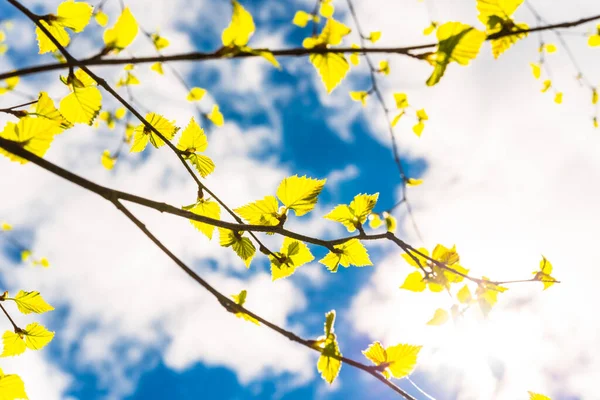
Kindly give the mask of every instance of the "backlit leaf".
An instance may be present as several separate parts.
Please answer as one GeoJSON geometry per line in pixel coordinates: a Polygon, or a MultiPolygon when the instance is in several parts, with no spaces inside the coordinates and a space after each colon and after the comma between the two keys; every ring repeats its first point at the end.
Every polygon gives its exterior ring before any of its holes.
{"type": "Polygon", "coordinates": [[[434,70],[427,82],[427,86],[432,86],[438,83],[441,78],[444,74],[447,67],[450,62],[455,62],[461,65],[468,65],[469,61],[476,57],[486,37],[484,33],[468,25],[458,22],[448,22],[440,26],[436,33],[438,41],[437,51],[428,58],[429,63],[434,66],[434,70]]]}
{"type": "MultiPolygon", "coordinates": [[[[220,219],[220,208],[218,203],[212,200],[208,199],[199,199],[195,204],[188,206],[182,208],[185,210],[187,210],[195,214],[218,220],[220,219]]],[[[190,220],[191,224],[199,230],[210,239],[212,239],[213,233],[216,226],[194,220],[190,220]]]]}
{"type": "Polygon", "coordinates": [[[106,30],[104,33],[103,39],[106,47],[107,48],[116,52],[120,52],[131,44],[137,35],[139,28],[137,22],[127,6],[122,12],[113,27],[106,30]]]}
{"type": "Polygon", "coordinates": [[[256,250],[249,238],[243,236],[243,232],[237,232],[224,228],[218,228],[220,239],[220,245],[224,247],[231,247],[235,252],[244,262],[247,268],[249,268],[251,261],[255,254],[256,250]]]}
{"type": "Polygon", "coordinates": [[[24,384],[22,380],[18,375],[12,374],[4,374],[1,368],[0,370],[0,400],[17,400],[28,399],[27,395],[25,391],[24,384]]]}
{"type": "Polygon", "coordinates": [[[301,216],[311,211],[315,206],[318,200],[318,197],[324,187],[326,180],[321,180],[309,178],[305,176],[300,177],[296,175],[286,178],[281,182],[277,190],[277,196],[281,202],[285,205],[286,209],[294,210],[296,216],[301,216]]]}
{"type": "Polygon", "coordinates": [[[346,268],[352,265],[359,267],[372,265],[366,249],[358,239],[352,239],[340,245],[335,245],[334,248],[336,252],[331,251],[323,258],[319,262],[323,264],[332,272],[337,272],[339,265],[341,265],[346,268]]]}
{"type": "Polygon", "coordinates": [[[232,0],[233,12],[231,21],[229,25],[222,33],[222,40],[223,46],[235,46],[239,47],[244,46],[248,43],[255,30],[255,26],[252,15],[236,0],[232,0]]]}
{"type": "Polygon", "coordinates": [[[39,292],[35,291],[27,292],[22,290],[13,298],[8,298],[15,302],[20,312],[24,314],[36,313],[40,314],[49,311],[54,310],[54,308],[45,301],[39,292]]]}
{"type": "Polygon", "coordinates": [[[448,320],[449,318],[449,314],[446,310],[439,308],[438,307],[435,312],[433,317],[427,322],[427,325],[431,325],[436,326],[445,324],[448,320]]]}

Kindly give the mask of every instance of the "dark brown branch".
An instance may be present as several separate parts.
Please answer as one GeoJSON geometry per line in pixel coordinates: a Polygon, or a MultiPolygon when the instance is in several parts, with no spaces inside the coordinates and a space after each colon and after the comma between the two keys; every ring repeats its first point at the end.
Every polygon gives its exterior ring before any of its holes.
{"type": "MultiPolygon", "coordinates": [[[[180,151],[152,125],[128,102],[113,89],[106,81],[95,74],[85,65],[80,61],[73,57],[58,41],[41,22],[40,17],[15,0],[8,0],[8,2],[14,6],[36,24],[39,29],[50,39],[67,61],[69,65],[78,67],[91,77],[100,86],[111,95],[128,110],[149,130],[158,136],[176,155],[188,173],[195,182],[199,190],[207,193],[219,203],[238,223],[242,222],[241,218],[207,187],[198,178],[180,151]]],[[[253,232],[248,232],[251,236],[258,244],[261,249],[265,249],[268,253],[273,254],[256,236],[253,232]]]]}
{"type": "MultiPolygon", "coordinates": [[[[426,259],[440,268],[452,272],[478,284],[486,283],[497,284],[535,281],[537,280],[501,281],[485,281],[460,272],[424,254],[390,232],[369,235],[364,233],[330,240],[325,240],[308,236],[285,229],[282,225],[274,226],[252,225],[240,223],[233,223],[203,216],[173,206],[165,203],[159,202],[124,192],[115,190],[99,185],[60,167],[26,150],[17,143],[0,137],[0,148],[5,150],[31,162],[48,171],[70,182],[96,194],[112,202],[123,200],[187,219],[205,223],[215,226],[237,231],[273,233],[292,238],[332,250],[333,246],[344,243],[352,239],[365,240],[377,240],[386,239],[392,241],[413,259],[418,255],[426,259]]],[[[419,264],[423,271],[425,267],[419,264]]]]}
{"type": "MultiPolygon", "coordinates": [[[[149,231],[142,222],[138,219],[126,208],[117,200],[112,203],[129,219],[158,247],[194,280],[212,294],[227,311],[240,312],[244,313],[255,319],[267,327],[292,341],[321,353],[323,351],[314,345],[314,341],[304,339],[296,335],[296,334],[266,320],[258,315],[235,303],[228,297],[222,294],[192,270],[176,256],[149,231]]],[[[416,399],[391,382],[386,379],[372,367],[361,363],[349,358],[334,356],[337,359],[345,363],[368,373],[386,385],[406,399],[412,400],[416,399]]]]}
{"type": "MultiPolygon", "coordinates": [[[[216,60],[228,58],[246,58],[259,56],[259,52],[247,53],[243,52],[225,56],[218,51],[213,52],[193,52],[164,56],[132,57],[128,58],[108,59],[93,57],[79,61],[75,63],[67,59],[67,63],[57,63],[33,66],[0,74],[0,80],[15,76],[24,76],[38,73],[71,68],[77,66],[116,65],[179,61],[201,61],[216,60]]],[[[280,49],[255,49],[261,51],[270,51],[275,57],[295,57],[306,56],[311,54],[344,53],[398,54],[413,57],[418,57],[415,51],[433,49],[438,43],[425,44],[401,47],[392,47],[354,48],[349,47],[329,48],[316,48],[308,49],[302,48],[280,49]]],[[[600,14],[590,17],[577,20],[509,32],[501,32],[487,36],[486,41],[525,33],[536,32],[561,28],[570,28],[600,19],[600,14]]]]}

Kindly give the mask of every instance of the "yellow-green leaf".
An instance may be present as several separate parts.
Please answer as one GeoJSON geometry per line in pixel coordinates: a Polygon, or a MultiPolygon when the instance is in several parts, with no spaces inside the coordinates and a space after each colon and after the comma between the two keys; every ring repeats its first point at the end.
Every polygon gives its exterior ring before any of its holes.
{"type": "Polygon", "coordinates": [[[363,353],[365,357],[378,366],[385,367],[382,373],[388,380],[391,376],[400,379],[410,375],[416,366],[418,354],[422,346],[411,345],[407,344],[400,344],[388,347],[384,349],[380,342],[373,342],[363,353]]]}
{"type": "Polygon", "coordinates": [[[529,391],[528,393],[530,397],[529,396],[529,400],[551,400],[551,398],[547,396],[529,391]]]}
{"type": "Polygon", "coordinates": [[[164,75],[164,71],[161,62],[157,62],[153,64],[152,63],[151,70],[156,72],[161,75],[164,75]]]}
{"type": "Polygon", "coordinates": [[[309,58],[311,62],[317,70],[326,88],[328,93],[331,93],[341,82],[349,71],[350,67],[344,55],[336,53],[328,53],[326,54],[311,54],[309,58]]]}
{"type": "Polygon", "coordinates": [[[293,19],[292,23],[297,26],[303,28],[307,25],[309,21],[313,20],[313,15],[301,10],[296,12],[293,19]]]}
{"type": "Polygon", "coordinates": [[[187,96],[187,100],[190,101],[199,101],[203,98],[206,93],[206,90],[202,88],[197,87],[193,87],[189,92],[187,96]]]}
{"type": "Polygon", "coordinates": [[[112,156],[111,151],[107,149],[103,151],[101,158],[101,163],[104,168],[108,170],[112,170],[114,167],[116,163],[117,158],[112,156]]]}
{"type": "Polygon", "coordinates": [[[249,223],[255,225],[275,226],[279,224],[279,205],[276,198],[273,196],[266,196],[265,198],[238,208],[233,210],[249,223]]]}
{"type": "Polygon", "coordinates": [[[208,146],[208,140],[202,128],[198,125],[193,117],[192,117],[187,127],[184,129],[177,145],[178,149],[183,152],[183,157],[189,160],[196,168],[202,177],[206,177],[215,170],[214,162],[208,156],[197,154],[205,151],[208,146]]]}
{"type": "Polygon", "coordinates": [[[54,336],[54,332],[48,331],[43,325],[36,323],[30,323],[22,332],[25,337],[25,341],[27,348],[34,350],[38,350],[44,347],[52,340],[54,336]]]}
{"type": "MultiPolygon", "coordinates": [[[[85,2],[64,1],[58,7],[56,15],[51,15],[46,19],[40,20],[41,24],[47,29],[51,36],[59,42],[61,46],[66,47],[70,42],[70,38],[65,28],[69,28],[75,32],[82,32],[89,22],[94,8],[85,2]]],[[[39,54],[42,54],[59,50],[56,46],[44,32],[37,26],[36,33],[39,49],[39,54]]]]}
{"type": "Polygon", "coordinates": [[[161,36],[157,33],[152,33],[151,35],[151,39],[156,50],[159,51],[169,46],[170,43],[169,40],[164,37],[161,36]]]}
{"type": "Polygon", "coordinates": [[[436,33],[438,41],[437,51],[426,59],[434,66],[434,70],[427,82],[427,86],[432,86],[438,83],[441,78],[444,74],[447,67],[450,62],[455,62],[461,65],[468,65],[469,61],[476,57],[486,37],[484,33],[468,25],[458,22],[449,22],[440,26],[436,33]]]}
{"type": "Polygon", "coordinates": [[[318,200],[318,198],[327,180],[312,179],[305,176],[300,177],[295,175],[283,179],[277,190],[277,196],[281,202],[285,205],[286,209],[294,210],[296,216],[301,216],[311,211],[315,206],[318,200]]]}
{"type": "Polygon", "coordinates": [[[20,312],[24,314],[36,313],[40,314],[49,311],[54,310],[54,308],[45,301],[39,292],[35,291],[27,292],[22,290],[13,298],[8,298],[15,302],[20,312]]]}
{"type": "Polygon", "coordinates": [[[116,52],[120,52],[131,44],[137,35],[139,28],[137,22],[127,6],[122,12],[114,26],[105,31],[103,38],[106,48],[107,48],[116,52]]]}
{"type": "Polygon", "coordinates": [[[404,282],[400,288],[416,292],[421,292],[425,290],[426,286],[426,283],[420,271],[414,271],[407,276],[404,282]]]}
{"type": "Polygon", "coordinates": [[[323,264],[332,272],[337,272],[339,265],[341,265],[346,268],[352,265],[359,267],[372,265],[366,249],[358,239],[352,239],[342,244],[334,246],[335,251],[331,251],[323,258],[319,262],[323,264]]]}
{"type": "Polygon", "coordinates": [[[330,384],[332,384],[338,375],[341,368],[342,362],[333,356],[341,357],[342,356],[334,334],[332,334],[322,350],[322,353],[317,362],[317,368],[324,380],[330,384]]]}
{"type": "Polygon", "coordinates": [[[56,123],[58,128],[56,134],[61,133],[64,129],[68,129],[73,126],[59,111],[55,106],[52,100],[46,92],[40,92],[37,102],[32,112],[29,112],[30,116],[32,114],[39,117],[45,118],[52,121],[56,123]]]}
{"type": "Polygon", "coordinates": [[[449,317],[449,313],[445,310],[440,308],[437,308],[435,312],[433,317],[427,322],[427,325],[439,326],[444,324],[448,321],[449,317]]]}
{"type": "Polygon", "coordinates": [[[215,104],[212,109],[210,113],[205,116],[214,124],[218,127],[219,127],[223,126],[224,122],[224,118],[222,113],[220,112],[219,107],[219,106],[215,104]]]}
{"type": "Polygon", "coordinates": [[[231,247],[235,252],[244,262],[247,268],[249,268],[251,261],[255,254],[256,250],[249,238],[242,236],[244,232],[237,232],[224,228],[218,228],[220,239],[220,245],[224,247],[231,247]]]}
{"type": "Polygon", "coordinates": [[[14,356],[22,354],[26,350],[26,346],[25,342],[21,336],[13,331],[6,330],[2,337],[3,347],[3,351],[0,357],[14,356]]]}
{"type": "Polygon", "coordinates": [[[279,252],[269,256],[271,263],[271,272],[273,281],[290,276],[294,273],[297,268],[307,263],[312,261],[314,257],[308,248],[304,243],[297,240],[285,237],[281,248],[279,252]]]}
{"type": "Polygon", "coordinates": [[[24,384],[22,380],[18,375],[12,374],[4,374],[1,368],[0,370],[0,400],[19,400],[28,399],[27,395],[25,391],[24,384]]]}
{"type": "MultiPolygon", "coordinates": [[[[35,118],[27,116],[20,119],[16,124],[12,122],[7,122],[2,132],[0,132],[0,137],[16,142],[23,148],[40,157],[43,157],[53,141],[56,130],[56,124],[51,120],[44,118],[35,118]]],[[[3,149],[0,149],[0,153],[6,156],[11,160],[24,164],[28,161],[3,149]]]]}
{"type": "Polygon", "coordinates": [[[231,21],[229,25],[222,33],[222,42],[224,47],[233,46],[241,47],[246,45],[253,34],[255,30],[255,26],[252,15],[236,0],[232,0],[233,12],[231,21]]]}
{"type": "Polygon", "coordinates": [[[359,102],[361,102],[362,106],[364,107],[366,106],[366,102],[368,95],[369,95],[367,91],[352,91],[349,93],[352,100],[359,102]]]}
{"type": "Polygon", "coordinates": [[[465,304],[469,304],[473,301],[473,297],[469,288],[466,284],[457,292],[457,298],[460,303],[465,304]]]}
{"type": "MultiPolygon", "coordinates": [[[[161,138],[151,129],[147,127],[144,123],[141,123],[135,127],[134,132],[133,144],[130,150],[132,152],[140,152],[144,150],[149,142],[155,147],[158,148],[165,144],[162,138],[161,138]]],[[[176,133],[179,129],[174,125],[176,121],[170,121],[158,114],[151,112],[146,115],[145,120],[151,125],[165,138],[169,140],[173,138],[176,133]]]]}
{"type": "Polygon", "coordinates": [[[356,195],[350,205],[337,205],[331,212],[323,217],[343,224],[350,233],[362,226],[373,209],[378,199],[378,193],[372,194],[374,195],[362,194],[356,195]]]}
{"type": "MultiPolygon", "coordinates": [[[[247,295],[247,291],[246,290],[242,290],[238,295],[231,295],[232,299],[234,300],[236,304],[240,306],[244,306],[246,299],[247,295]]],[[[253,323],[257,325],[260,325],[259,321],[247,314],[243,312],[238,312],[234,314],[237,317],[248,321],[253,323]]]]}
{"type": "MultiPolygon", "coordinates": [[[[190,206],[183,207],[184,210],[187,210],[195,214],[218,220],[220,219],[220,208],[218,203],[212,200],[208,199],[199,199],[196,203],[190,206]]],[[[191,224],[199,230],[210,239],[212,239],[213,233],[216,226],[194,220],[190,220],[191,224]]]]}
{"type": "Polygon", "coordinates": [[[108,24],[109,20],[108,14],[104,13],[101,9],[97,11],[94,14],[95,21],[102,27],[104,27],[108,24]]]}

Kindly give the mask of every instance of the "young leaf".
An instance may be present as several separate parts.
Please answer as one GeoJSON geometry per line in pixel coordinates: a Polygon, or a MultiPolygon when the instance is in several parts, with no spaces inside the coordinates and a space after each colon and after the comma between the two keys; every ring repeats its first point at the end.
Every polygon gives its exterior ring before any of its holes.
{"type": "Polygon", "coordinates": [[[477,300],[479,304],[481,310],[484,316],[488,315],[492,308],[497,302],[497,295],[509,289],[493,284],[485,277],[483,277],[483,283],[480,283],[476,291],[477,300]]]}
{"type": "Polygon", "coordinates": [[[528,393],[530,397],[529,396],[529,400],[551,400],[551,398],[547,396],[529,391],[528,393]]]}
{"type": "MultiPolygon", "coordinates": [[[[135,127],[134,132],[133,144],[129,152],[140,152],[144,150],[149,142],[155,147],[158,148],[165,144],[163,140],[152,130],[147,127],[144,123],[142,123],[135,127]]],[[[158,114],[151,112],[146,115],[145,120],[167,139],[171,140],[179,129],[174,125],[175,121],[170,121],[158,114]]]]}
{"type": "MultiPolygon", "coordinates": [[[[328,93],[331,93],[336,86],[343,80],[350,68],[348,62],[343,54],[335,53],[328,53],[324,54],[311,54],[309,58],[310,62],[314,65],[326,87],[328,93]]],[[[340,44],[344,36],[348,35],[352,31],[346,25],[332,18],[329,18],[320,35],[316,38],[312,37],[306,38],[303,42],[303,47],[311,49],[317,47],[327,47],[340,44]]]]}
{"type": "Polygon", "coordinates": [[[460,303],[465,304],[469,304],[473,301],[473,297],[469,288],[466,284],[457,292],[457,298],[460,303]]]}
{"type": "Polygon", "coordinates": [[[214,162],[209,157],[197,153],[204,152],[208,146],[208,141],[203,129],[198,125],[193,117],[192,117],[189,124],[184,130],[177,145],[177,147],[180,151],[185,152],[183,156],[193,164],[202,177],[206,177],[215,170],[214,162]]]}
{"type": "Polygon", "coordinates": [[[223,46],[228,47],[232,46],[237,47],[245,46],[249,41],[255,30],[255,26],[252,15],[236,0],[232,0],[233,12],[231,21],[229,25],[222,33],[222,40],[223,46]]]}
{"type": "MultiPolygon", "coordinates": [[[[27,116],[20,119],[16,124],[12,122],[7,122],[2,132],[0,132],[0,137],[16,142],[25,149],[42,158],[53,141],[56,130],[56,124],[52,121],[45,118],[35,118],[27,116]]],[[[0,153],[6,156],[11,160],[23,164],[28,161],[0,148],[0,153]]]]}
{"type": "Polygon", "coordinates": [[[324,186],[326,181],[325,179],[321,180],[309,178],[305,176],[299,177],[296,175],[286,178],[281,182],[277,190],[277,196],[281,202],[285,205],[286,209],[294,210],[296,216],[301,216],[311,211],[317,203],[318,197],[324,186]]]}
{"type": "Polygon", "coordinates": [[[14,76],[16,77],[11,77],[4,80],[5,86],[0,86],[0,95],[2,95],[11,91],[14,90],[18,83],[19,83],[20,79],[18,76],[14,76]]]}
{"type": "Polygon", "coordinates": [[[468,25],[458,22],[449,22],[440,26],[436,33],[438,41],[438,47],[436,52],[426,59],[434,66],[434,70],[427,82],[427,86],[432,86],[438,83],[441,78],[444,74],[449,63],[454,61],[461,65],[468,65],[469,61],[476,57],[486,37],[484,33],[468,25]]]}
{"type": "Polygon", "coordinates": [[[61,133],[63,130],[71,128],[73,126],[59,111],[55,106],[52,100],[46,92],[40,92],[37,103],[34,106],[32,111],[28,112],[29,115],[34,115],[38,117],[45,118],[56,123],[57,127],[56,134],[61,133]]]}
{"type": "MultiPolygon", "coordinates": [[[[479,13],[478,19],[486,26],[486,33],[488,36],[499,32],[512,32],[520,30],[528,29],[528,24],[516,24],[511,17],[519,6],[523,3],[523,0],[477,0],[477,9],[479,13]]],[[[526,32],[502,37],[491,41],[492,45],[492,51],[495,59],[520,39],[526,36],[526,32]]]]}
{"type": "Polygon", "coordinates": [[[273,281],[290,276],[294,273],[297,268],[315,259],[308,248],[304,243],[297,240],[285,237],[283,243],[279,252],[269,256],[271,263],[271,272],[273,281]]]}
{"type": "Polygon", "coordinates": [[[446,310],[439,308],[438,307],[435,312],[433,317],[427,322],[427,325],[431,325],[436,326],[445,324],[448,320],[449,318],[449,314],[446,310]]]}
{"type": "Polygon", "coordinates": [[[328,340],[327,340],[317,363],[317,368],[324,380],[330,384],[332,384],[338,375],[341,368],[342,362],[333,356],[342,357],[335,335],[333,333],[328,340]]]}
{"type": "Polygon", "coordinates": [[[102,98],[101,94],[97,87],[97,83],[84,71],[79,68],[74,74],[70,75],[65,79],[61,78],[66,85],[71,89],[71,93],[63,98],[59,105],[60,112],[66,119],[72,123],[84,123],[91,126],[94,120],[99,113],[101,108],[102,98]]]}
{"type": "Polygon", "coordinates": [[[22,354],[26,348],[33,350],[38,350],[46,346],[54,337],[54,332],[50,332],[43,326],[37,323],[31,323],[27,325],[26,329],[21,329],[17,332],[10,331],[6,331],[3,336],[3,352],[0,357],[12,356],[22,354]]]}
{"type": "Polygon", "coordinates": [[[206,93],[206,90],[202,88],[198,87],[193,87],[189,92],[186,99],[191,102],[194,101],[199,101],[203,98],[206,93]]]}
{"type": "Polygon", "coordinates": [[[324,380],[331,384],[332,384],[338,375],[341,368],[342,362],[336,358],[342,356],[338,345],[334,327],[336,313],[333,309],[326,314],[326,318],[324,326],[324,331],[325,335],[320,337],[317,342],[322,352],[317,363],[317,368],[324,380]]]}
{"type": "Polygon", "coordinates": [[[25,391],[24,384],[22,380],[18,375],[12,374],[5,375],[0,368],[0,400],[7,400],[28,399],[27,395],[25,391]]]}
{"type": "MultiPolygon", "coordinates": [[[[220,208],[218,203],[214,201],[207,199],[199,199],[195,204],[188,206],[182,208],[185,210],[187,210],[201,216],[212,218],[218,220],[220,219],[220,208]]],[[[215,227],[216,226],[194,220],[190,220],[191,224],[205,235],[211,240],[214,232],[215,227]]]]}
{"type": "Polygon", "coordinates": [[[21,336],[13,331],[8,330],[2,335],[3,347],[3,351],[0,357],[5,357],[19,355],[26,351],[26,346],[25,342],[21,336]]]}
{"type": "Polygon", "coordinates": [[[365,107],[366,105],[366,101],[368,97],[368,92],[364,91],[351,91],[349,94],[352,100],[359,102],[361,102],[362,106],[365,107]]]}
{"type": "Polygon", "coordinates": [[[410,375],[416,366],[418,354],[422,346],[418,346],[405,344],[399,344],[395,346],[391,346],[384,349],[380,342],[373,342],[363,353],[366,358],[373,362],[374,364],[383,368],[382,374],[388,379],[392,376],[399,379],[410,375]]]}
{"type": "Polygon", "coordinates": [[[35,291],[27,292],[22,290],[13,298],[8,298],[9,300],[13,300],[17,305],[20,312],[24,314],[36,313],[40,314],[49,311],[54,310],[54,308],[45,301],[39,292],[35,291]]]}
{"type": "Polygon", "coordinates": [[[301,10],[295,13],[292,23],[297,26],[302,28],[306,27],[309,21],[313,20],[313,15],[301,10]]]}
{"type": "Polygon", "coordinates": [[[159,51],[169,46],[170,43],[169,40],[164,37],[161,36],[157,33],[152,33],[151,35],[151,39],[156,50],[159,51]]]}
{"type": "MultiPolygon", "coordinates": [[[[58,7],[56,16],[51,14],[47,17],[40,20],[41,23],[58,42],[65,48],[70,42],[70,38],[65,28],[69,28],[75,32],[81,32],[88,24],[92,14],[93,7],[86,3],[70,1],[64,1],[58,7]]],[[[37,26],[36,33],[39,49],[39,54],[42,54],[59,50],[56,46],[44,32],[37,26]]]]}
{"type": "Polygon", "coordinates": [[[404,282],[399,288],[409,290],[415,292],[420,292],[424,291],[427,285],[425,280],[422,275],[420,271],[414,271],[407,276],[404,282]]]}
{"type": "Polygon", "coordinates": [[[552,264],[543,256],[540,262],[540,267],[539,271],[535,271],[533,272],[535,280],[543,282],[544,290],[545,290],[551,286],[556,282],[556,279],[553,277],[551,275],[553,268],[552,264]]]}
{"type": "Polygon", "coordinates": [[[249,268],[251,261],[255,254],[256,250],[249,238],[242,236],[243,232],[237,232],[224,228],[218,228],[220,237],[220,245],[224,247],[231,247],[244,262],[247,268],[249,268]]]}
{"type": "Polygon", "coordinates": [[[96,11],[93,15],[95,20],[98,24],[99,26],[104,27],[108,24],[109,20],[108,14],[104,13],[101,9],[96,11]]]}
{"type": "MultiPolygon", "coordinates": [[[[234,300],[237,305],[243,306],[245,303],[247,295],[247,291],[246,290],[242,290],[238,295],[231,295],[232,299],[234,300]]],[[[235,315],[236,317],[244,319],[257,325],[260,325],[259,321],[247,314],[243,312],[237,312],[235,315]]]]}
{"type": "Polygon", "coordinates": [[[323,264],[332,272],[337,272],[338,268],[340,264],[346,268],[352,265],[359,267],[372,265],[366,249],[358,239],[352,239],[342,244],[334,246],[335,252],[331,251],[323,258],[319,262],[323,264]]]}
{"type": "Polygon", "coordinates": [[[117,158],[112,156],[111,151],[107,149],[105,150],[104,150],[101,156],[101,163],[103,167],[107,170],[112,170],[114,167],[116,163],[117,158]]]}
{"type": "Polygon", "coordinates": [[[339,84],[344,79],[350,68],[350,67],[344,55],[335,53],[329,53],[325,54],[311,54],[309,58],[310,61],[317,70],[326,88],[328,93],[331,93],[339,84]]]}
{"type": "Polygon", "coordinates": [[[353,232],[364,224],[364,223],[376,204],[379,193],[372,194],[374,195],[362,194],[356,195],[350,205],[337,205],[331,212],[323,217],[343,224],[349,232],[353,232]]]}
{"type": "Polygon", "coordinates": [[[219,109],[219,106],[215,104],[212,109],[210,113],[205,116],[214,124],[218,127],[222,127],[224,123],[224,119],[222,114],[219,109]]]}
{"type": "Polygon", "coordinates": [[[279,205],[276,198],[273,196],[266,196],[265,198],[238,208],[233,210],[249,223],[255,225],[275,226],[279,224],[279,205]]]}
{"type": "Polygon", "coordinates": [[[137,35],[139,28],[137,22],[127,6],[122,12],[114,26],[108,29],[104,33],[103,38],[106,48],[117,53],[129,46],[133,41],[137,35]]]}

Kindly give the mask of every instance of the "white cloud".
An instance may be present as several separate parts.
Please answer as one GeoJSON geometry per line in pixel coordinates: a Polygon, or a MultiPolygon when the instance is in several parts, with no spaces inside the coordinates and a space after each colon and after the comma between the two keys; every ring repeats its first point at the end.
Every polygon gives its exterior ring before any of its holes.
{"type": "MultiPolygon", "coordinates": [[[[56,340],[66,352],[78,345],[74,360],[79,369],[94,372],[112,397],[120,397],[132,391],[140,374],[152,368],[154,364],[139,363],[145,353],[158,351],[168,366],[176,370],[183,370],[198,362],[231,368],[242,384],[289,373],[288,387],[302,384],[314,376],[315,355],[264,327],[257,327],[228,313],[209,295],[181,271],[110,204],[31,165],[22,166],[0,159],[0,186],[10,189],[12,195],[2,201],[1,214],[17,227],[29,229],[36,234],[32,241],[33,251],[50,259],[53,268],[46,270],[23,268],[2,275],[9,289],[22,288],[39,290],[52,305],[68,308],[67,316],[57,331],[56,340]]],[[[324,280],[308,265],[298,281],[288,280],[272,283],[268,275],[255,271],[247,272],[242,262],[231,250],[219,247],[217,234],[211,244],[185,220],[132,206],[132,210],[169,248],[226,295],[248,289],[248,307],[271,321],[302,334],[302,329],[289,323],[290,314],[305,310],[307,302],[300,285],[315,285],[324,280]]],[[[136,155],[125,155],[111,174],[101,167],[99,161],[102,150],[118,147],[121,132],[77,127],[57,138],[46,158],[101,184],[178,205],[194,203],[197,189],[187,176],[181,165],[167,149],[151,149],[147,158],[136,155]]],[[[280,180],[291,172],[264,156],[265,151],[280,146],[281,124],[274,110],[272,100],[266,97],[258,103],[266,108],[271,124],[243,130],[232,121],[210,132],[208,154],[217,164],[216,172],[206,181],[207,185],[229,205],[236,207],[274,192],[280,180]]],[[[195,112],[185,100],[185,90],[169,75],[162,78],[140,65],[135,72],[141,81],[151,83],[132,88],[135,98],[149,110],[157,110],[184,127],[195,112]]],[[[182,14],[184,2],[153,7],[141,2],[128,2],[138,20],[147,29],[160,25],[162,33],[170,39],[172,52],[192,51],[193,47],[188,36],[177,23],[190,20],[205,4],[199,2],[182,14]]],[[[47,370],[56,370],[56,365],[40,357],[28,356],[27,373],[21,361],[4,365],[6,372],[22,374],[31,398],[61,398],[71,378],[59,370],[40,377],[47,370]]],[[[248,93],[262,91],[266,84],[263,62],[252,60],[239,67],[246,68],[256,64],[254,81],[224,67],[234,63],[221,62],[217,69],[221,79],[236,88],[245,87],[248,93]]],[[[42,86],[57,100],[67,89],[50,75],[45,78],[25,81],[20,87],[32,93],[42,86]]],[[[93,67],[94,71],[114,82],[122,72],[121,68],[93,67]]],[[[131,50],[136,54],[152,53],[148,43],[140,35],[131,50]]],[[[88,52],[93,42],[79,37],[74,43],[75,51],[88,52]]],[[[197,71],[192,63],[175,65],[180,72],[190,76],[197,71]]],[[[257,40],[262,43],[278,43],[277,34],[257,40]]],[[[106,10],[114,17],[119,12],[115,3],[106,10]]],[[[263,265],[259,255],[252,268],[260,271],[263,265]]],[[[275,98],[284,99],[290,95],[281,89],[275,98]]],[[[112,108],[117,104],[104,95],[105,104],[112,108]]],[[[43,2],[46,10],[53,10],[57,4],[43,2]]],[[[202,104],[211,104],[211,95],[202,104]]],[[[1,115],[2,124],[10,118],[1,115]]],[[[6,96],[2,99],[11,102],[14,98],[6,96]]]]}
{"type": "MultiPolygon", "coordinates": [[[[535,37],[516,45],[494,62],[489,54],[489,44],[482,49],[483,54],[468,68],[451,65],[439,86],[428,88],[422,84],[430,70],[429,66],[394,57],[391,76],[383,81],[386,93],[406,91],[413,106],[426,109],[431,117],[420,140],[409,131],[413,122],[406,120],[397,132],[403,154],[425,157],[428,163],[424,185],[410,189],[409,196],[416,209],[416,218],[429,248],[438,243],[457,246],[463,264],[476,276],[486,275],[496,279],[529,278],[538,265],[541,252],[553,262],[556,276],[564,282],[542,293],[540,283],[511,285],[486,322],[468,322],[466,326],[434,328],[424,326],[437,307],[450,307],[448,295],[415,294],[397,289],[410,271],[397,254],[380,263],[370,282],[356,296],[351,307],[357,332],[390,344],[404,341],[427,344],[419,367],[438,385],[440,398],[456,389],[459,399],[524,399],[527,390],[590,399],[600,398],[592,387],[593,377],[599,375],[600,358],[588,350],[598,341],[598,324],[592,317],[595,305],[600,299],[592,287],[598,274],[588,255],[598,234],[600,192],[594,184],[600,176],[599,143],[591,124],[590,92],[581,88],[570,78],[575,74],[562,46],[548,61],[558,88],[565,93],[565,103],[559,106],[552,102],[553,94],[539,94],[541,83],[532,78],[528,63],[537,59],[537,42],[535,37]],[[459,373],[455,378],[444,379],[449,367],[459,373]]],[[[371,2],[368,9],[385,11],[372,13],[364,20],[383,31],[383,44],[397,43],[397,38],[416,39],[409,35],[427,22],[409,19],[399,27],[394,16],[400,15],[399,7],[385,2],[371,2]]],[[[548,5],[539,10],[552,21],[575,19],[590,11],[592,2],[582,2],[576,10],[548,5]]],[[[600,76],[590,68],[598,56],[581,45],[585,38],[569,38],[586,73],[593,82],[600,76]]],[[[467,20],[474,8],[462,9],[457,2],[436,3],[438,18],[467,20]]],[[[375,136],[385,140],[385,125],[380,117],[367,114],[375,136]]],[[[407,225],[403,234],[415,244],[420,245],[407,225]]],[[[527,12],[521,11],[518,18],[529,19],[527,12]]],[[[362,3],[359,15],[368,10],[362,3]]]]}

